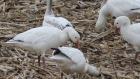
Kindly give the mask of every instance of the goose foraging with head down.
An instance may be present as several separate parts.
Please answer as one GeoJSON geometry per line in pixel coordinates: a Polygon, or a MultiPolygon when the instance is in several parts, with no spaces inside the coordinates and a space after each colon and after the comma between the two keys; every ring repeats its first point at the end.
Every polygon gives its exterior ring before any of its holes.
{"type": "Polygon", "coordinates": [[[119,16],[121,17],[117,17],[114,23],[115,26],[120,29],[120,33],[123,39],[129,43],[133,45],[133,46],[136,51],[135,59],[137,60],[138,55],[140,52],[140,23],[132,24],[131,23],[128,17],[126,16],[119,16]]]}
{"type": "Polygon", "coordinates": [[[67,73],[75,73],[73,72],[82,73],[89,73],[91,75],[100,76],[100,74],[96,67],[91,65],[86,62],[86,59],[83,53],[79,50],[75,48],[69,47],[60,47],[58,48],[51,48],[54,50],[53,54],[54,55],[50,57],[50,61],[56,62],[60,67],[62,71],[66,72],[67,73]]]}
{"type": "Polygon", "coordinates": [[[61,45],[63,45],[66,41],[70,40],[75,43],[79,44],[80,36],[76,30],[75,32],[75,29],[71,27],[65,28],[63,31],[57,28],[53,27],[36,27],[38,28],[34,28],[26,31],[17,35],[12,39],[6,42],[7,43],[18,46],[22,48],[28,49],[29,50],[33,50],[39,54],[39,66],[40,64],[40,55],[43,54],[43,58],[44,58],[45,52],[51,48],[58,47],[61,45]]]}
{"type": "Polygon", "coordinates": [[[108,0],[104,2],[106,4],[103,4],[99,12],[98,20],[97,20],[95,28],[97,32],[101,32],[105,30],[106,26],[107,18],[108,15],[110,15],[114,18],[118,17],[119,16],[135,16],[135,14],[139,14],[140,12],[140,7],[139,3],[140,5],[140,0],[108,0]]]}
{"type": "Polygon", "coordinates": [[[47,8],[44,16],[43,25],[41,26],[48,26],[46,25],[50,24],[62,30],[67,27],[73,27],[73,26],[70,21],[69,22],[66,18],[62,17],[57,17],[53,14],[52,7],[52,0],[48,0],[46,1],[47,3],[47,8]]]}

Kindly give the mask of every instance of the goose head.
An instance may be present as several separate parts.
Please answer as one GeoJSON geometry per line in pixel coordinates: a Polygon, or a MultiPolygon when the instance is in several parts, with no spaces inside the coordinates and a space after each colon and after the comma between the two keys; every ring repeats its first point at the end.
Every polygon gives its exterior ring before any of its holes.
{"type": "Polygon", "coordinates": [[[79,48],[80,35],[79,34],[73,27],[68,27],[63,30],[63,31],[67,33],[65,34],[67,34],[69,39],[74,43],[75,43],[77,48],[79,48]]]}
{"type": "Polygon", "coordinates": [[[130,25],[131,24],[130,19],[126,16],[119,16],[121,17],[117,17],[114,22],[114,26],[116,26],[118,28],[124,27],[130,25]]]}

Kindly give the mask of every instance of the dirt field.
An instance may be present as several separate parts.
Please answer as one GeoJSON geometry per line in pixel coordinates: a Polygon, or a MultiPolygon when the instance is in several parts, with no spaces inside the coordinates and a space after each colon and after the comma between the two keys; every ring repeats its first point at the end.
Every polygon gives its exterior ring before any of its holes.
{"type": "MultiPolygon", "coordinates": [[[[103,74],[101,79],[140,79],[140,63],[136,62],[134,59],[135,52],[133,48],[120,38],[120,37],[119,33],[112,32],[108,31],[105,32],[100,34],[96,33],[94,28],[98,15],[98,11],[100,8],[100,4],[102,0],[83,0],[85,4],[81,4],[76,0],[61,0],[53,3],[53,7],[54,13],[58,16],[62,16],[66,18],[73,23],[73,24],[78,32],[80,32],[81,36],[81,47],[80,49],[84,52],[85,56],[89,59],[89,63],[93,64],[99,68],[99,70],[105,75],[104,77],[103,74]]],[[[38,4],[36,9],[34,9],[35,0],[0,0],[0,79],[61,79],[61,76],[59,68],[53,63],[48,61],[46,62],[47,66],[45,69],[42,67],[38,67],[37,62],[35,62],[33,66],[33,60],[37,60],[37,55],[32,52],[21,49],[17,47],[10,46],[3,43],[10,39],[17,34],[26,30],[36,27],[41,26],[43,18],[46,9],[46,5],[47,4],[43,3],[38,4]],[[25,53],[29,53],[28,58],[24,57],[25,53]],[[3,5],[6,5],[4,9],[3,5]]],[[[76,79],[97,79],[99,78],[92,77],[84,73],[81,77],[77,74],[72,74],[72,76],[76,79]]],[[[110,18],[108,18],[111,23],[113,23],[110,18]]]]}

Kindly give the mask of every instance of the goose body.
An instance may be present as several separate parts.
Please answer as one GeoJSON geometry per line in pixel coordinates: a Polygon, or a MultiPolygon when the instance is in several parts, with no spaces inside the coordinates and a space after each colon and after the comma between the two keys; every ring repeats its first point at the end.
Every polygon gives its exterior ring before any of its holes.
{"type": "Polygon", "coordinates": [[[34,28],[26,31],[17,35],[12,39],[7,42],[8,43],[12,43],[21,47],[26,47],[24,48],[29,49],[33,50],[31,49],[38,51],[45,51],[50,48],[53,47],[59,47],[57,46],[61,45],[66,42],[67,39],[68,41],[68,37],[60,30],[53,27],[48,27],[50,28],[44,27],[36,27],[38,28],[34,28]]]}
{"type": "Polygon", "coordinates": [[[120,33],[123,39],[129,43],[132,44],[137,53],[136,54],[135,59],[137,59],[138,55],[140,52],[140,30],[139,32],[140,28],[140,23],[131,24],[131,23],[128,17],[126,16],[121,16],[119,17],[115,20],[114,25],[118,27],[117,28],[121,29],[120,30],[120,33]]]}
{"type": "Polygon", "coordinates": [[[37,52],[39,55],[39,57],[42,53],[44,57],[46,51],[51,48],[58,47],[61,45],[63,45],[66,41],[70,40],[74,42],[75,43],[77,43],[80,38],[79,33],[78,35],[77,31],[74,31],[76,30],[70,27],[68,28],[65,28],[63,31],[57,28],[53,27],[36,27],[38,28],[34,28],[26,31],[17,35],[12,39],[6,42],[7,43],[21,47],[29,50],[33,50],[37,52]]]}
{"type": "Polygon", "coordinates": [[[62,17],[57,17],[53,14],[52,7],[52,0],[47,0],[47,6],[48,6],[45,13],[43,22],[42,26],[47,26],[49,24],[53,25],[53,26],[62,30],[67,27],[73,27],[73,26],[70,21],[69,22],[66,18],[62,17]]]}
{"type": "Polygon", "coordinates": [[[71,27],[66,29],[63,30],[65,31],[61,31],[60,29],[53,27],[36,27],[38,28],[34,28],[26,31],[17,35],[12,39],[7,42],[8,43],[10,43],[23,47],[31,48],[36,50],[40,50],[45,52],[48,49],[53,47],[57,47],[61,45],[70,39],[71,40],[76,43],[80,38],[79,34],[72,28],[71,27]]]}
{"type": "Polygon", "coordinates": [[[140,7],[139,3],[140,5],[140,0],[107,0],[107,2],[105,2],[105,3],[101,8],[99,12],[99,16],[97,21],[96,24],[95,29],[99,32],[106,30],[105,29],[107,20],[106,20],[108,15],[111,15],[112,17],[125,16],[135,16],[135,14],[140,13],[140,7]]]}
{"type": "Polygon", "coordinates": [[[50,24],[56,27],[57,28],[61,29],[62,30],[67,27],[73,27],[73,25],[66,19],[62,17],[58,17],[47,15],[45,15],[44,18],[43,22],[43,26],[48,26],[46,25],[50,24]]]}
{"type": "Polygon", "coordinates": [[[77,72],[78,73],[90,73],[88,74],[99,76],[100,74],[96,67],[91,65],[86,62],[86,58],[85,57],[81,51],[75,48],[69,47],[61,47],[53,49],[55,50],[52,57],[50,57],[50,60],[57,63],[64,72],[71,73],[77,72]]]}

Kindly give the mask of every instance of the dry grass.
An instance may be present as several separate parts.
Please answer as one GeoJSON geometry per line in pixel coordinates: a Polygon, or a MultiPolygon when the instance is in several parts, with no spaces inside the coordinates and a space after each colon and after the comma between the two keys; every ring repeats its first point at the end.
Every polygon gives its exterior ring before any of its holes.
{"type": "MultiPolygon", "coordinates": [[[[105,74],[104,78],[101,79],[140,79],[140,63],[135,62],[134,60],[134,56],[135,52],[132,48],[132,47],[122,40],[121,39],[119,34],[114,32],[107,31],[103,33],[99,34],[96,33],[94,28],[98,15],[98,11],[100,6],[101,0],[86,0],[84,4],[84,6],[79,4],[76,0],[64,1],[65,0],[62,1],[54,2],[54,9],[55,13],[59,16],[63,16],[70,20],[73,24],[75,26],[76,30],[80,32],[82,36],[81,41],[81,49],[89,60],[90,64],[95,64],[101,71],[101,72],[105,74]]],[[[37,64],[36,60],[37,60],[36,54],[32,52],[26,51],[22,49],[16,47],[10,46],[5,45],[4,42],[8,40],[15,35],[28,29],[40,26],[42,23],[43,18],[45,10],[45,4],[38,4],[37,9],[38,7],[38,11],[35,11],[32,7],[34,4],[34,0],[1,0],[0,3],[0,79],[61,79],[60,72],[59,68],[56,67],[54,63],[47,61],[47,66],[45,69],[42,67],[38,67],[37,64]],[[27,53],[29,53],[28,58],[23,57],[27,53]],[[4,9],[3,5],[6,5],[4,9]],[[35,63],[34,65],[32,64],[35,63]]],[[[96,79],[95,77],[91,77],[87,74],[80,76],[79,77],[77,73],[72,75],[73,76],[77,79],[96,79]]]]}

